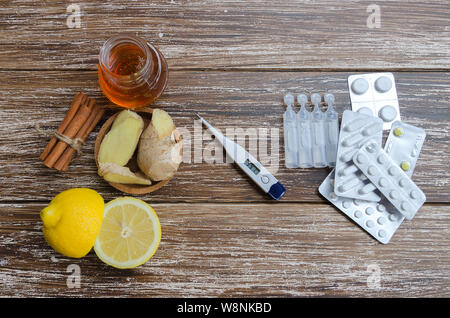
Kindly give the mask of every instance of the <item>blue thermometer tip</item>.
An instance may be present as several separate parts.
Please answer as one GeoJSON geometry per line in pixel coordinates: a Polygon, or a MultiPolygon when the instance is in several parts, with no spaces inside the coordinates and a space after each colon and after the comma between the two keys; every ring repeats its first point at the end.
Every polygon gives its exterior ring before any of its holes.
{"type": "Polygon", "coordinates": [[[277,182],[271,186],[269,191],[268,193],[273,199],[278,200],[284,195],[286,191],[283,185],[279,182],[277,182]]]}

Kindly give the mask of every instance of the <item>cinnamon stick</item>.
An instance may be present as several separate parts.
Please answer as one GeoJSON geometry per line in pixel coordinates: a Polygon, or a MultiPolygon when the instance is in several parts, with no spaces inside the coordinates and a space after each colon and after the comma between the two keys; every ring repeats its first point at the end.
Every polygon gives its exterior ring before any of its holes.
{"type": "MultiPolygon", "coordinates": [[[[86,121],[76,135],[75,138],[78,138],[84,142],[92,131],[96,126],[102,117],[104,113],[104,109],[100,107],[94,105],[93,109],[90,114],[86,121]]],[[[66,171],[76,150],[69,146],[60,157],[55,164],[54,168],[60,171],[66,171]]],[[[94,101],[95,105],[95,100],[91,100],[94,101]]]]}
{"type": "MultiPolygon", "coordinates": [[[[86,140],[88,136],[94,129],[98,123],[101,119],[105,111],[104,109],[99,107],[99,110],[93,122],[89,128],[87,134],[86,132],[86,137],[85,135],[84,140],[86,140]]],[[[66,163],[63,168],[63,171],[66,171],[73,155],[73,152],[72,154],[69,158],[69,159],[66,163]]]]}
{"type": "MultiPolygon", "coordinates": [[[[92,105],[90,102],[86,103],[81,105],[72,120],[63,133],[65,137],[72,139],[78,132],[88,117],[92,109],[92,105]]],[[[47,167],[52,168],[56,161],[57,161],[68,145],[64,141],[59,140],[44,161],[44,163],[47,167]]]]}
{"type": "MultiPolygon", "coordinates": [[[[88,105],[91,109],[90,113],[86,120],[82,125],[76,134],[75,133],[74,139],[81,139],[81,137],[84,133],[84,130],[86,130],[86,125],[89,125],[90,121],[92,121],[95,116],[96,108],[94,107],[95,105],[95,100],[91,99],[88,100],[88,105]]],[[[75,152],[75,149],[71,147],[67,147],[61,155],[57,160],[53,166],[54,169],[60,170],[62,169],[71,151],[75,152]]]]}
{"type": "MultiPolygon", "coordinates": [[[[58,133],[63,134],[65,130],[71,122],[73,118],[77,112],[80,106],[85,102],[88,97],[84,94],[80,92],[76,95],[75,96],[69,109],[66,114],[65,118],[64,119],[61,123],[57,130],[58,133]]],[[[47,145],[40,157],[41,160],[45,160],[52,150],[54,146],[58,140],[56,137],[53,137],[47,145]]]]}

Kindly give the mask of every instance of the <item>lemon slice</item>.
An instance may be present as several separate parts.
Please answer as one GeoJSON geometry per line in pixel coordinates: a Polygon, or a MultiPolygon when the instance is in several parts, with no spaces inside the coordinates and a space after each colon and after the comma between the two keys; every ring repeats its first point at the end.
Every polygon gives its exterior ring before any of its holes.
{"type": "Polygon", "coordinates": [[[103,221],[100,230],[100,232],[94,245],[95,252],[102,261],[111,266],[122,269],[127,268],[133,268],[141,265],[151,258],[156,251],[159,245],[161,237],[161,229],[159,219],[152,207],[141,200],[130,197],[122,197],[111,201],[105,205],[103,221]]]}

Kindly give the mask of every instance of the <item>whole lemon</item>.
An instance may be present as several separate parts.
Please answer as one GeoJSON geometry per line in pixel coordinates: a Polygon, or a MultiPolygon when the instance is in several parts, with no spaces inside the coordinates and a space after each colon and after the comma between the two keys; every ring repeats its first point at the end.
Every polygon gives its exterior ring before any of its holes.
{"type": "Polygon", "coordinates": [[[40,216],[43,222],[43,233],[46,241],[54,250],[69,257],[80,258],[84,256],[90,251],[94,244],[99,233],[103,218],[104,208],[104,200],[96,191],[86,188],[73,188],[60,193],[40,212],[40,216]]]}

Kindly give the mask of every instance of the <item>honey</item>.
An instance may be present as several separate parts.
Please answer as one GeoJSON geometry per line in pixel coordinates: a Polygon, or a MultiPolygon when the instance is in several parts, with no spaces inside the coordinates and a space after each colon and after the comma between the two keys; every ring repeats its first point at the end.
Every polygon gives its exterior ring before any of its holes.
{"type": "Polygon", "coordinates": [[[98,71],[99,84],[103,92],[110,101],[117,105],[127,108],[138,108],[150,105],[161,95],[164,90],[167,83],[168,75],[167,64],[163,56],[156,47],[139,38],[129,35],[118,35],[107,40],[100,51],[98,71]]]}

